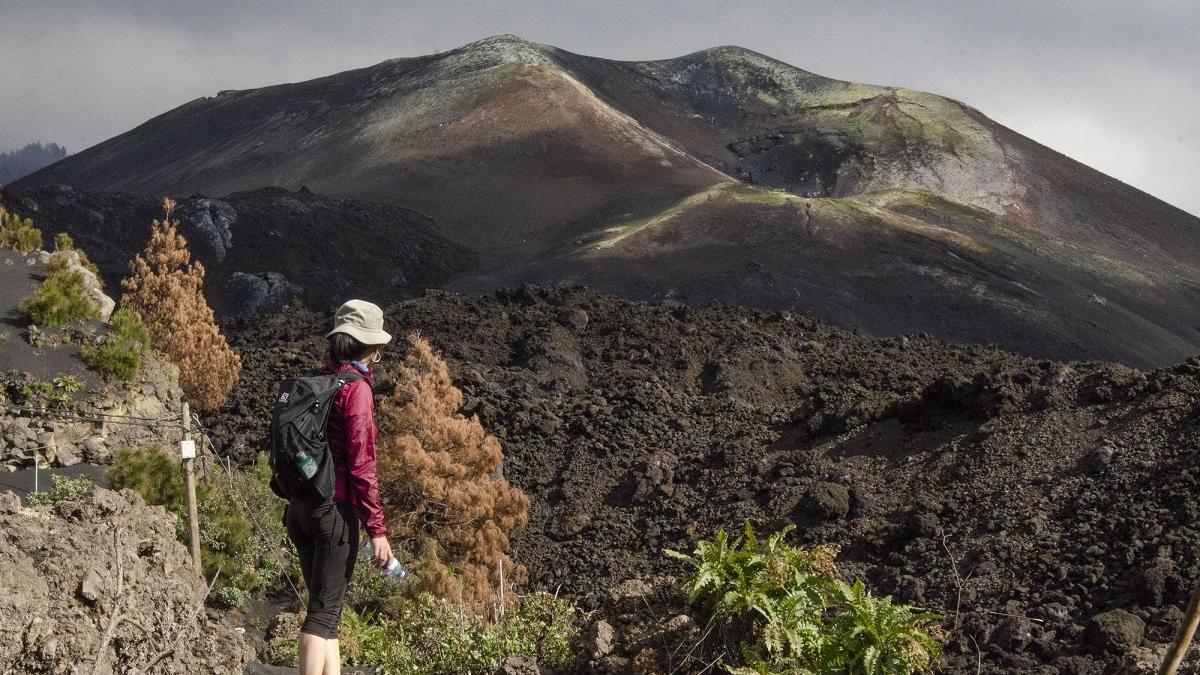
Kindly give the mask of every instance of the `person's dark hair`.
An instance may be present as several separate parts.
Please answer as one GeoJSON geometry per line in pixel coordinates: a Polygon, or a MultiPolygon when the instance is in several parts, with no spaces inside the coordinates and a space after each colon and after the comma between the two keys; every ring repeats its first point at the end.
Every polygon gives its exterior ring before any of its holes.
{"type": "Polygon", "coordinates": [[[330,364],[335,365],[359,359],[366,356],[371,350],[370,346],[364,344],[346,333],[334,333],[328,337],[328,347],[327,358],[330,364]]]}

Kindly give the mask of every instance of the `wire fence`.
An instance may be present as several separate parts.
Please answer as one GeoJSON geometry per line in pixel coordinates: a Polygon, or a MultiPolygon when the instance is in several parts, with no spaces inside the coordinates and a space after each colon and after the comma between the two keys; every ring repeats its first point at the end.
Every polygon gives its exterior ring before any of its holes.
{"type": "MultiPolygon", "coordinates": [[[[243,509],[250,518],[252,525],[259,536],[266,542],[270,542],[270,536],[260,522],[255,509],[251,508],[249,502],[237,488],[235,483],[232,479],[232,459],[227,455],[222,456],[217,450],[211,440],[212,433],[201,421],[198,415],[192,414],[192,422],[200,432],[203,444],[211,455],[202,455],[206,458],[210,456],[216,460],[217,465],[225,471],[230,479],[228,483],[232,494],[238,499],[243,509]]],[[[296,585],[287,570],[281,564],[281,572],[298,601],[304,601],[296,585]]],[[[277,547],[279,542],[273,542],[277,547]]]]}
{"type": "Polygon", "coordinates": [[[179,417],[169,418],[157,418],[108,413],[102,411],[21,406],[4,403],[0,403],[0,409],[22,415],[33,417],[49,417],[108,424],[121,424],[160,427],[182,427],[179,417]]]}
{"type": "MultiPolygon", "coordinates": [[[[167,429],[178,430],[181,434],[186,429],[181,415],[161,418],[109,413],[103,411],[22,406],[4,403],[0,403],[0,409],[23,416],[72,420],[104,424],[136,425],[159,430],[167,429]]],[[[272,541],[271,536],[263,526],[256,511],[233,479],[233,461],[231,457],[218,451],[211,439],[214,434],[201,420],[199,415],[192,413],[190,423],[199,431],[203,450],[199,455],[204,473],[208,475],[211,464],[215,464],[227,474],[230,493],[248,517],[257,535],[270,546],[274,555],[279,555],[279,541],[272,541]]],[[[282,575],[296,598],[303,603],[302,594],[284,565],[280,565],[282,575]]],[[[34,462],[36,491],[38,462],[35,455],[34,462]]],[[[49,444],[45,444],[37,447],[44,450],[49,444]]]]}

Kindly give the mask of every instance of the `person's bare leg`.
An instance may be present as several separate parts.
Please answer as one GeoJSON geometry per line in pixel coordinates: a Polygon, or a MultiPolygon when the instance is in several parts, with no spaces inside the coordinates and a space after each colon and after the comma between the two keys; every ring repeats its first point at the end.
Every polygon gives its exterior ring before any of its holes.
{"type": "Polygon", "coordinates": [[[324,671],[322,675],[340,675],[340,655],[338,638],[326,640],[325,661],[324,671]]]}
{"type": "Polygon", "coordinates": [[[298,675],[325,675],[328,651],[326,639],[312,634],[301,632],[299,638],[299,654],[298,675]]]}

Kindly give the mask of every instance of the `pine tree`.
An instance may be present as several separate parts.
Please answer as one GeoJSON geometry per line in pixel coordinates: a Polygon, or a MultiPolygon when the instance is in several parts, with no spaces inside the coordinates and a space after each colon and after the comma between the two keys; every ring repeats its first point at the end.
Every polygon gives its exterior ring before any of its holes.
{"type": "Polygon", "coordinates": [[[476,415],[466,418],[457,412],[463,395],[452,383],[447,366],[425,338],[415,333],[408,335],[409,352],[395,374],[396,390],[380,404],[379,482],[390,534],[399,540],[415,540],[421,557],[418,575],[426,589],[440,596],[462,602],[465,607],[481,614],[496,606],[502,562],[506,586],[524,584],[527,571],[508,556],[509,538],[513,530],[527,523],[529,499],[496,473],[502,458],[500,441],[485,432],[476,415]]]}
{"type": "Polygon", "coordinates": [[[174,208],[173,200],[165,199],[166,218],[153,221],[151,237],[144,251],[130,263],[130,275],[122,281],[122,305],[136,313],[145,325],[153,347],[178,366],[180,373],[180,388],[199,411],[213,411],[228,398],[240,375],[241,359],[229,346],[216,325],[213,312],[203,295],[204,267],[199,261],[192,262],[185,238],[177,232],[179,222],[171,219],[174,208]]]}

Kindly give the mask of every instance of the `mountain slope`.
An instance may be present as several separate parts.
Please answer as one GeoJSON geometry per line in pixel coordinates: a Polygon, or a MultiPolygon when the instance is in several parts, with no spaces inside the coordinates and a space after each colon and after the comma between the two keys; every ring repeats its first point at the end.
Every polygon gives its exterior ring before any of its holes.
{"type": "Polygon", "coordinates": [[[1198,219],[1017,134],[957,101],[913,90],[845,82],[821,77],[742,48],[720,47],[664,62],[626,63],[570,56],[568,65],[601,96],[656,131],[674,139],[695,156],[746,182],[784,189],[803,196],[842,196],[895,187],[917,187],[1005,216],[1026,227],[1133,260],[1152,255],[1195,270],[1200,250],[1200,238],[1195,237],[1198,219]]]}
{"type": "Polygon", "coordinates": [[[1144,366],[1171,363],[1200,350],[1200,329],[1191,318],[1200,303],[1200,220],[1017,134],[961,103],[928,93],[828,79],[738,47],[719,47],[664,61],[624,62],[583,56],[501,35],[438,55],[400,59],[311,81],[216,95],[189,103],[17,182],[17,188],[60,182],[92,190],[217,195],[271,185],[406,207],[426,215],[441,236],[478,253],[478,262],[449,283],[453,289],[485,289],[526,281],[579,281],[625,296],[723,301],[811,311],[821,318],[878,333],[929,331],[955,341],[992,341],[1026,354],[1115,359],[1144,366]],[[603,245],[613,231],[650,223],[647,232],[603,245]],[[974,241],[969,265],[949,237],[974,241]],[[801,237],[808,226],[824,223],[831,237],[801,237]],[[920,203],[896,205],[896,194],[920,203]]]}
{"type": "Polygon", "coordinates": [[[695,188],[730,179],[678,149],[596,98],[574,78],[527,44],[497,39],[435,57],[401,59],[308,82],[221,94],[193,101],[86,151],[86,157],[42,171],[15,185],[63,183],[79,188],[110,191],[218,195],[265,185],[306,186],[316,192],[408,206],[433,216],[454,239],[500,255],[531,250],[544,241],[559,242],[548,227],[606,212],[619,213],[637,205],[664,205],[695,188]]]}
{"type": "MultiPolygon", "coordinates": [[[[206,292],[214,309],[225,315],[252,314],[278,309],[296,296],[313,308],[331,308],[340,303],[347,288],[369,296],[405,296],[428,286],[437,286],[477,264],[477,255],[436,235],[428,218],[403,207],[327,197],[302,189],[294,192],[279,188],[265,188],[212,199],[199,195],[180,200],[175,215],[195,257],[206,266],[206,292]]],[[[149,238],[151,220],[163,217],[160,200],[145,195],[80,191],[63,186],[8,190],[4,199],[13,210],[35,221],[48,237],[66,231],[95,261],[109,288],[119,289],[132,255],[141,252],[149,238]]]]}
{"type": "Polygon", "coordinates": [[[593,239],[510,268],[463,274],[449,283],[449,290],[472,291],[521,283],[572,282],[634,298],[736,299],[739,304],[778,309],[801,307],[819,316],[884,334],[929,332],[963,341],[1020,345],[1025,353],[1068,360],[1084,352],[1108,360],[1145,364],[1159,363],[1164,355],[1194,352],[1195,344],[1180,335],[1178,309],[1200,304],[1200,290],[1167,272],[1133,265],[1023,227],[1009,219],[920,190],[882,190],[844,198],[809,198],[742,184],[722,184],[699,191],[653,217],[625,220],[593,239]]]}

